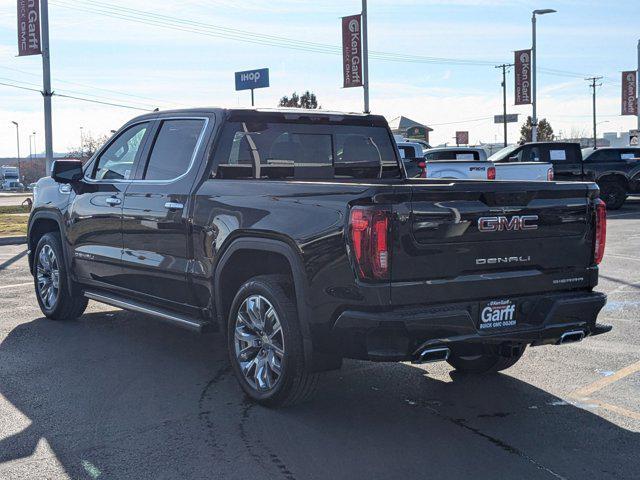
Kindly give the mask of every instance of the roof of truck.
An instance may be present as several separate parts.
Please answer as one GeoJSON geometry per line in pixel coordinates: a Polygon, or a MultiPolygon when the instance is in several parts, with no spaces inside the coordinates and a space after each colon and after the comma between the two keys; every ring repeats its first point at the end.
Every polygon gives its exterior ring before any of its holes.
{"type": "Polygon", "coordinates": [[[154,118],[158,116],[177,115],[183,115],[187,114],[194,115],[220,114],[221,115],[240,115],[247,114],[270,115],[294,116],[317,117],[348,117],[365,121],[369,120],[378,124],[382,122],[387,125],[386,120],[383,116],[379,115],[366,114],[361,112],[344,112],[314,109],[292,108],[231,108],[209,107],[200,107],[196,108],[192,108],[165,110],[161,110],[147,113],[139,116],[132,120],[137,121],[148,118],[154,118]]]}

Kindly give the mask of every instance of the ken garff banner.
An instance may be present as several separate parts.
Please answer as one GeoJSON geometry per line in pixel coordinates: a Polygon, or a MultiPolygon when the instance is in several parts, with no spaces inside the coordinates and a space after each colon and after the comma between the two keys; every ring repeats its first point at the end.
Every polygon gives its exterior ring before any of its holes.
{"type": "Polygon", "coordinates": [[[342,17],[342,36],[343,58],[343,88],[363,86],[362,69],[362,47],[361,24],[361,14],[342,17]]]}
{"type": "Polygon", "coordinates": [[[638,106],[636,94],[637,84],[636,71],[627,71],[622,73],[622,104],[621,115],[638,115],[638,106]]]}
{"type": "Polygon", "coordinates": [[[41,54],[40,8],[39,0],[17,0],[17,16],[18,38],[18,56],[36,55],[41,54]]]}
{"type": "Polygon", "coordinates": [[[515,105],[523,105],[532,103],[531,94],[531,49],[516,51],[515,54],[515,105]]]}

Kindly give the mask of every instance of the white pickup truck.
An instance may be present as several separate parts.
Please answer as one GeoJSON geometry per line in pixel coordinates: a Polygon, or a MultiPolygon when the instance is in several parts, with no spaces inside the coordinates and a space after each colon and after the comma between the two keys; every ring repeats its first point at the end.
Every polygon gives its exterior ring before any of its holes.
{"type": "Polygon", "coordinates": [[[472,147],[445,147],[428,149],[423,154],[423,158],[409,158],[405,153],[404,160],[406,169],[409,176],[427,178],[475,179],[482,180],[553,180],[553,166],[549,163],[537,162],[495,163],[488,161],[485,149],[472,147]]]}

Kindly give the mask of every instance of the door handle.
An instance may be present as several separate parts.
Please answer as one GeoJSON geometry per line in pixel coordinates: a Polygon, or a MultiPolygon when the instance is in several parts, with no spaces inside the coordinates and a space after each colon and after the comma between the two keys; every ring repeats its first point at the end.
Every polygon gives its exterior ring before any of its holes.
{"type": "Polygon", "coordinates": [[[168,202],[164,205],[166,209],[173,210],[179,210],[184,208],[184,206],[182,203],[174,202],[168,202]]]}
{"type": "Polygon", "coordinates": [[[120,205],[122,202],[119,198],[115,197],[108,197],[105,201],[108,205],[113,206],[120,205]]]}

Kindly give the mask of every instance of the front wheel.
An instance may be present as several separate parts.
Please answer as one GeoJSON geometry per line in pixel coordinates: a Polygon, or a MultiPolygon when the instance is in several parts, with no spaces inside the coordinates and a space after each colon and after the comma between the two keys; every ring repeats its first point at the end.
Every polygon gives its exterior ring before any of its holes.
{"type": "Polygon", "coordinates": [[[238,291],[231,307],[228,322],[227,340],[232,367],[240,385],[246,394],[254,401],[266,406],[275,407],[292,405],[308,399],[316,389],[318,374],[308,372],[305,367],[302,338],[297,313],[289,280],[286,276],[274,275],[261,275],[248,280],[238,291]]]}
{"type": "Polygon", "coordinates": [[[470,356],[460,356],[453,354],[448,358],[447,362],[458,371],[465,373],[482,374],[486,374],[493,373],[504,370],[511,367],[517,363],[524,353],[527,345],[522,345],[516,353],[509,357],[501,356],[496,348],[490,347],[486,347],[481,354],[470,356]]]}
{"type": "Polygon", "coordinates": [[[70,320],[81,316],[87,307],[88,301],[85,297],[72,295],[69,290],[68,279],[60,237],[58,233],[46,233],[38,242],[34,255],[34,279],[36,295],[41,311],[47,318],[55,320],[70,320]]]}

